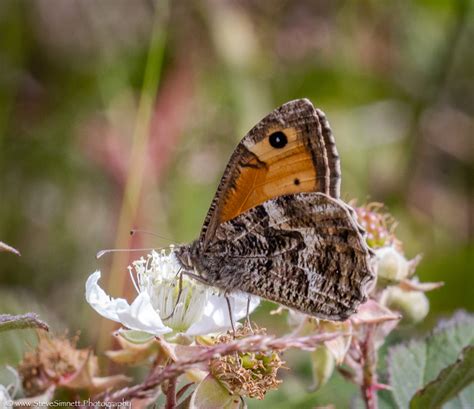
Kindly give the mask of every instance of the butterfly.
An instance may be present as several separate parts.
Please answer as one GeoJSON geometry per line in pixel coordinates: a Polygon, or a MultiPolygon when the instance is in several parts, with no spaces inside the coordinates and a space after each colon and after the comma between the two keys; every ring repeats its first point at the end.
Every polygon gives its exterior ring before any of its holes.
{"type": "Polygon", "coordinates": [[[270,113],[248,132],[232,154],[204,222],[199,238],[190,244],[179,246],[175,253],[183,269],[207,284],[229,292],[242,291],[322,319],[343,320],[355,312],[359,304],[364,302],[374,281],[374,274],[371,265],[371,251],[365,241],[363,228],[357,223],[354,210],[340,199],[341,170],[339,157],[329,123],[321,110],[315,108],[307,98],[288,102],[270,113]]]}

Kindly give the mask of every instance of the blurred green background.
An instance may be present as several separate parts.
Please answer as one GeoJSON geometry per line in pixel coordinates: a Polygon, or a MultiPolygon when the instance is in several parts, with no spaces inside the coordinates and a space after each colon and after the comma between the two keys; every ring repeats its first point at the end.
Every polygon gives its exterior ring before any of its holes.
{"type": "MultiPolygon", "coordinates": [[[[56,329],[82,330],[81,345],[106,345],[104,324],[84,301],[84,283],[88,275],[99,267],[109,281],[110,291],[116,296],[131,290],[124,270],[132,254],[94,258],[98,250],[111,247],[156,247],[195,239],[229,156],[241,137],[270,110],[293,98],[308,97],[328,115],[342,160],[342,198],[383,202],[399,222],[398,233],[408,257],[425,254],[418,270],[423,281],[445,281],[445,287],[430,294],[430,322],[459,308],[474,310],[473,172],[474,140],[474,29],[473,0],[332,1],[179,0],[168,3],[142,0],[1,0],[0,9],[0,239],[22,251],[22,257],[0,253],[0,313],[36,311],[56,329]],[[148,229],[170,240],[143,234],[128,236],[130,228],[148,229]]],[[[304,353],[290,353],[283,387],[262,402],[249,402],[250,407],[312,407],[333,402],[345,408],[354,389],[337,378],[316,395],[303,393],[310,383],[309,361],[304,353]]],[[[0,363],[16,363],[30,333],[0,334],[0,363]]],[[[277,332],[286,330],[284,318],[268,318],[269,304],[259,311],[255,320],[277,332]]]]}

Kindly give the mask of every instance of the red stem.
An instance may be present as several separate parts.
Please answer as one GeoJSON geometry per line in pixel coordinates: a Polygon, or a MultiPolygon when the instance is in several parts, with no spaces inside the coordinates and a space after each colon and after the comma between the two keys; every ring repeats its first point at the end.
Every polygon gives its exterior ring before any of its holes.
{"type": "Polygon", "coordinates": [[[365,341],[361,346],[361,350],[363,355],[362,359],[363,367],[363,382],[361,386],[362,397],[363,397],[367,409],[378,409],[377,388],[378,383],[376,370],[377,360],[377,352],[374,343],[374,336],[375,326],[371,325],[368,325],[367,335],[365,341]]]}
{"type": "Polygon", "coordinates": [[[176,400],[176,390],[177,378],[175,377],[168,380],[168,384],[166,388],[166,404],[165,409],[175,409],[177,401],[176,400]]]}

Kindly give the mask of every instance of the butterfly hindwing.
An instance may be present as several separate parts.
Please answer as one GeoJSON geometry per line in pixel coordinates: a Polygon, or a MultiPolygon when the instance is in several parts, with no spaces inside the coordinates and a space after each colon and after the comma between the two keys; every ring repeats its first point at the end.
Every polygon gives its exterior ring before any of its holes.
{"type": "Polygon", "coordinates": [[[323,193],[298,193],[269,200],[218,226],[205,250],[198,240],[191,246],[192,262],[206,281],[228,291],[240,290],[259,296],[311,315],[326,319],[341,320],[352,314],[360,303],[365,301],[368,287],[373,281],[368,248],[358,226],[350,214],[345,204],[323,193]]]}
{"type": "Polygon", "coordinates": [[[219,224],[230,220],[254,207],[279,196],[303,192],[319,192],[328,194],[336,198],[339,198],[340,173],[339,158],[329,125],[322,111],[316,110],[307,98],[289,102],[276,109],[263,119],[242,139],[230,159],[204,223],[200,238],[204,245],[208,244],[219,224]]]}

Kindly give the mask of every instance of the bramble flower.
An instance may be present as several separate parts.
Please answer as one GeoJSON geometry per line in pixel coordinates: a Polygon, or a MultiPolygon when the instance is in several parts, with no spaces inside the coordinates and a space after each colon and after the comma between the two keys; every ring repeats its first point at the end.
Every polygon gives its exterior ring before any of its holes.
{"type": "MultiPolygon", "coordinates": [[[[125,299],[119,298],[114,299],[107,295],[98,284],[100,277],[100,270],[93,273],[86,282],[86,300],[100,315],[117,322],[132,330],[142,331],[157,336],[172,333],[190,336],[201,335],[222,331],[231,328],[231,323],[226,299],[220,290],[200,283],[183,274],[180,295],[179,294],[179,276],[181,267],[172,250],[170,253],[152,251],[147,257],[134,261],[129,268],[130,275],[138,294],[134,301],[130,305],[125,299]]],[[[246,316],[248,295],[241,293],[234,293],[229,296],[234,323],[246,316]]],[[[259,299],[251,296],[249,313],[253,311],[259,303],[259,299]]]]}

